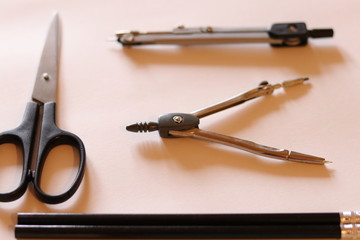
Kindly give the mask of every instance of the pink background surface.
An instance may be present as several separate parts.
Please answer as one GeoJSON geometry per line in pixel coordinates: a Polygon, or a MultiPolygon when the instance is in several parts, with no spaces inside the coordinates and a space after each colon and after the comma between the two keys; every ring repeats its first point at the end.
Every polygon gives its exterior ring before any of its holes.
{"type": "MultiPolygon", "coordinates": [[[[85,178],[75,196],[65,203],[54,205],[42,204],[29,189],[22,198],[10,203],[0,203],[0,239],[12,239],[17,212],[141,213],[238,213],[269,212],[323,212],[359,210],[359,190],[360,106],[360,86],[359,1],[285,1],[281,0],[217,1],[99,1],[4,1],[0,3],[0,131],[11,129],[21,121],[26,103],[30,97],[46,31],[53,12],[59,11],[62,24],[62,52],[57,101],[57,123],[60,128],[76,133],[84,142],[87,152],[87,165],[85,178]],[[191,112],[255,87],[263,80],[275,83],[303,76],[311,77],[309,83],[286,90],[279,90],[273,95],[209,116],[201,121],[201,128],[275,147],[284,148],[324,157],[333,163],[322,166],[291,163],[260,157],[236,149],[191,139],[161,139],[157,133],[136,134],[125,131],[126,125],[141,121],[156,121],[159,115],[170,112],[191,112]],[[254,27],[294,21],[305,21],[309,29],[333,27],[335,31],[335,38],[312,40],[307,47],[275,49],[263,44],[176,47],[172,46],[155,46],[127,48],[107,40],[117,30],[125,29],[146,31],[169,30],[181,24],[192,26],[254,27]]],[[[52,177],[46,176],[51,182],[45,187],[51,190],[71,174],[72,164],[54,160],[50,166],[63,170],[52,177]]],[[[20,170],[1,157],[0,188],[5,191],[13,181],[9,174],[20,170]]],[[[72,153],[70,148],[62,147],[53,153],[55,160],[72,153]]],[[[0,154],[8,153],[10,146],[0,146],[0,154]]]]}

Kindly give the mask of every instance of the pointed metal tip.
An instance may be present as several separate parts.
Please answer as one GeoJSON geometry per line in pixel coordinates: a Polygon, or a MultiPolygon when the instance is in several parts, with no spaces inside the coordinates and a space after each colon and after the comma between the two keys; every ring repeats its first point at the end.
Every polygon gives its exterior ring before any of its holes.
{"type": "Polygon", "coordinates": [[[58,22],[60,20],[60,16],[59,11],[54,11],[53,15],[52,16],[52,22],[58,22]]]}
{"type": "Polygon", "coordinates": [[[307,77],[301,77],[303,78],[299,78],[291,80],[284,81],[282,84],[282,87],[289,87],[297,85],[304,83],[304,82],[309,80],[309,78],[307,77]]]}
{"type": "Polygon", "coordinates": [[[301,153],[293,151],[291,151],[287,158],[287,160],[292,161],[306,163],[318,164],[322,165],[326,163],[329,163],[329,161],[326,161],[324,158],[311,155],[301,153]]]}
{"type": "Polygon", "coordinates": [[[35,84],[32,96],[32,99],[37,102],[42,103],[52,101],[56,101],[56,92],[59,68],[60,55],[61,45],[61,32],[60,25],[59,16],[58,12],[55,12],[52,17],[49,25],[40,61],[39,67],[37,72],[35,84]]]}
{"type": "Polygon", "coordinates": [[[52,15],[51,21],[50,22],[50,26],[54,26],[54,27],[58,33],[58,34],[60,38],[60,30],[61,26],[60,15],[58,11],[55,11],[52,15]]]}
{"type": "Polygon", "coordinates": [[[60,20],[60,16],[58,11],[55,11],[52,16],[49,26],[51,26],[48,28],[52,29],[51,28],[57,29],[54,31],[56,31],[58,36],[58,40],[60,40],[60,31],[61,25],[60,20]]]}

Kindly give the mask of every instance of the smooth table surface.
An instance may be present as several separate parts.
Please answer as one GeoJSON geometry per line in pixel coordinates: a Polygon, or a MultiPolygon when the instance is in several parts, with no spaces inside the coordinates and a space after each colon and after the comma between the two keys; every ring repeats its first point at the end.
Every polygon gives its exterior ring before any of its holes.
{"type": "MultiPolygon", "coordinates": [[[[30,97],[45,36],[53,12],[58,11],[62,22],[62,49],[57,101],[57,123],[60,128],[77,134],[84,142],[87,153],[87,164],[85,177],[77,193],[67,202],[56,205],[42,204],[29,189],[22,198],[10,203],[0,203],[0,239],[12,239],[17,212],[139,213],[251,213],[274,212],[334,212],[360,209],[359,177],[360,119],[360,56],[359,1],[285,1],[281,0],[269,1],[252,0],[246,1],[159,1],[81,1],[4,1],[0,2],[0,131],[11,129],[20,123],[26,104],[30,97]],[[133,133],[125,131],[125,126],[137,122],[156,121],[159,115],[171,112],[191,112],[255,87],[264,79],[274,84],[289,79],[308,76],[309,83],[284,90],[277,90],[274,94],[201,119],[200,128],[276,147],[283,148],[324,157],[333,163],[322,166],[285,162],[261,157],[228,147],[191,139],[163,139],[156,133],[133,133]],[[179,25],[192,26],[248,27],[269,26],[274,23],[305,21],[309,29],[333,27],[335,31],[334,39],[311,39],[308,46],[296,48],[272,48],[266,44],[253,44],[212,46],[150,46],[125,48],[116,42],[108,41],[118,29],[147,31],[168,30],[179,25]]],[[[61,161],[63,155],[70,156],[73,150],[61,146],[53,155],[54,159],[49,164],[52,170],[60,168],[60,173],[45,177],[48,189],[54,189],[72,174],[72,162],[61,161]]],[[[14,182],[9,173],[19,171],[2,156],[0,170],[0,189],[5,190],[14,182]]],[[[0,145],[0,154],[9,153],[10,145],[0,145]]]]}

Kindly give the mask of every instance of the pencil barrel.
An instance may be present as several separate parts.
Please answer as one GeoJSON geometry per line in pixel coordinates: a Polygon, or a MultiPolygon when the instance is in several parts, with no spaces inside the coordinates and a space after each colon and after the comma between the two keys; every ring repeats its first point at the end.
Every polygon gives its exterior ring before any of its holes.
{"type": "Polygon", "coordinates": [[[63,239],[69,238],[76,239],[295,239],[300,238],[304,239],[327,238],[341,238],[339,226],[335,225],[253,225],[231,226],[189,226],[185,225],[179,226],[157,226],[101,225],[103,226],[95,225],[17,225],[15,229],[15,237],[20,239],[25,238],[40,238],[63,239]]]}
{"type": "Polygon", "coordinates": [[[281,213],[253,214],[92,214],[70,213],[18,213],[18,224],[47,225],[230,225],[268,225],[272,224],[289,225],[293,224],[300,225],[306,224],[309,225],[334,224],[340,225],[340,217],[339,213],[281,213]]]}
{"type": "Polygon", "coordinates": [[[304,239],[309,238],[341,238],[340,217],[339,213],[300,213],[236,214],[92,214],[70,213],[18,213],[18,223],[15,228],[15,238],[41,238],[64,239],[68,238],[77,239],[293,239],[300,238],[304,239]]]}

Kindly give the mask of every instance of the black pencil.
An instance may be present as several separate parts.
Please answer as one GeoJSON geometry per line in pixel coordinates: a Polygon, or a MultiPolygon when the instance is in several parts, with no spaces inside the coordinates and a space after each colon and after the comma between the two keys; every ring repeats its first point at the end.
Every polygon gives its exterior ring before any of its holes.
{"type": "Polygon", "coordinates": [[[340,213],[285,213],[247,214],[92,214],[70,213],[18,213],[18,224],[33,224],[40,225],[44,224],[49,225],[134,225],[177,225],[181,224],[190,225],[240,225],[285,224],[340,224],[340,213]]]}
{"type": "Polygon", "coordinates": [[[165,225],[166,226],[157,225],[143,226],[125,225],[35,225],[16,225],[16,238],[67,238],[78,239],[82,238],[121,239],[213,239],[261,239],[267,239],[312,238],[335,238],[339,239],[341,236],[340,225],[248,225],[230,226],[214,225],[208,226],[204,225],[192,226],[181,225],[177,226],[165,225]]]}
{"type": "Polygon", "coordinates": [[[214,238],[281,238],[337,238],[356,235],[360,220],[360,212],[342,212],[338,213],[278,213],[256,214],[89,214],[73,213],[69,214],[63,213],[18,213],[18,222],[15,229],[15,237],[20,238],[116,238],[160,238],[214,238]]]}

